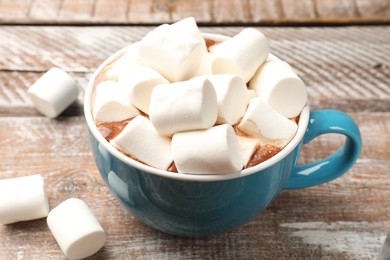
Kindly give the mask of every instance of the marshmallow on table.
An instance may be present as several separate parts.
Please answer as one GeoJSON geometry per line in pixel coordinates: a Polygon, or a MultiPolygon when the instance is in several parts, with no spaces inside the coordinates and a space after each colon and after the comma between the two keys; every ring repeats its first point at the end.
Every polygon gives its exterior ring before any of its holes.
{"type": "Polygon", "coordinates": [[[307,94],[305,85],[290,66],[285,62],[276,60],[272,60],[266,62],[261,66],[252,79],[249,84],[249,87],[256,90],[258,96],[261,96],[263,100],[280,113],[286,117],[290,118],[298,116],[305,105],[307,100],[307,94]]]}
{"type": "Polygon", "coordinates": [[[93,108],[93,118],[97,124],[104,122],[113,122],[120,121],[137,116],[141,113],[133,106],[128,98],[121,90],[116,82],[110,80],[108,81],[104,81],[100,83],[96,86],[94,103],[93,108]]]}
{"type": "Polygon", "coordinates": [[[247,82],[252,78],[256,71],[267,58],[269,53],[269,46],[267,38],[262,33],[255,29],[249,28],[245,29],[235,36],[219,44],[212,48],[211,53],[215,56],[212,65],[212,70],[214,74],[219,74],[232,73],[237,75],[247,82]]]}
{"type": "Polygon", "coordinates": [[[204,130],[192,131],[177,133],[172,137],[172,150],[174,161],[179,173],[200,174],[221,174],[234,173],[240,171],[243,167],[243,158],[238,141],[232,126],[228,124],[223,124],[204,130]]]}
{"type": "Polygon", "coordinates": [[[118,83],[120,87],[128,97],[133,105],[142,111],[148,114],[149,110],[150,97],[154,87],[159,84],[170,83],[162,75],[155,70],[147,66],[141,65],[132,65],[121,71],[118,78],[118,83]]]}
{"type": "Polygon", "coordinates": [[[238,127],[238,129],[252,137],[258,138],[261,144],[272,144],[281,148],[287,145],[291,141],[297,130],[297,125],[287,118],[277,112],[263,101],[260,97],[255,97],[250,102],[246,112],[238,127]]]}
{"type": "Polygon", "coordinates": [[[49,208],[48,199],[44,189],[44,181],[41,175],[33,175],[29,176],[0,180],[0,224],[8,224],[16,222],[36,219],[46,217],[49,212],[49,208]]]}
{"type": "Polygon", "coordinates": [[[244,161],[244,167],[247,165],[252,157],[256,150],[260,145],[260,143],[258,139],[254,138],[250,138],[242,136],[237,136],[240,146],[244,161]]]}
{"type": "Polygon", "coordinates": [[[81,259],[90,256],[103,247],[106,239],[105,233],[98,221],[89,208],[86,203],[79,199],[72,198],[63,202],[55,208],[51,210],[47,218],[47,223],[53,235],[66,257],[70,259],[81,259]]]}
{"type": "Polygon", "coordinates": [[[72,103],[77,99],[79,93],[79,89],[76,83],[71,76],[64,71],[58,68],[52,68],[47,72],[30,87],[28,91],[28,94],[34,105],[42,114],[50,118],[55,118],[61,113],[72,103]]]}
{"type": "Polygon", "coordinates": [[[205,129],[214,125],[217,119],[218,108],[216,92],[210,81],[204,78],[199,78],[175,83],[159,85],[154,88],[152,95],[150,105],[150,119],[153,125],[159,133],[169,135],[178,132],[199,129],[205,129]]]}
{"type": "Polygon", "coordinates": [[[165,24],[158,27],[154,30],[150,32],[141,40],[140,51],[140,56],[142,63],[155,69],[171,82],[175,82],[189,79],[191,77],[195,74],[202,60],[202,56],[206,50],[205,42],[195,22],[194,18],[189,17],[171,25],[165,24]]]}
{"type": "Polygon", "coordinates": [[[232,125],[236,123],[244,114],[249,101],[246,84],[242,79],[237,76],[233,74],[217,74],[219,75],[200,76],[200,77],[209,79],[212,84],[216,92],[217,97],[218,109],[218,116],[217,123],[220,124],[227,123],[232,125]]]}
{"type": "Polygon", "coordinates": [[[132,158],[159,169],[165,170],[169,167],[173,160],[171,149],[171,140],[167,137],[161,135],[157,133],[152,124],[148,119],[142,116],[138,116],[130,121],[122,131],[122,132],[109,142],[117,149],[127,154],[132,158]]]}
{"type": "Polygon", "coordinates": [[[104,69],[104,73],[108,76],[116,78],[123,72],[121,71],[130,71],[126,68],[128,67],[140,63],[139,53],[140,41],[138,41],[128,46],[124,54],[120,57],[114,62],[110,64],[104,69]]]}

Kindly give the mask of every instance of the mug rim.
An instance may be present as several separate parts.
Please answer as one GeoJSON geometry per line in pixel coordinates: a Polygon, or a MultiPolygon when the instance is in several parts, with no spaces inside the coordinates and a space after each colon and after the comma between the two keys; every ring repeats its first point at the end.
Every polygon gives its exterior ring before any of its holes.
{"type": "MultiPolygon", "coordinates": [[[[95,71],[93,75],[90,79],[86,88],[84,98],[84,116],[89,130],[100,145],[101,145],[112,155],[129,166],[148,173],[167,178],[183,181],[204,182],[221,181],[239,178],[255,174],[276,164],[282,160],[296,148],[300,143],[306,131],[309,121],[310,113],[309,104],[307,103],[302,110],[300,114],[297,131],[292,140],[278,153],[269,159],[249,168],[243,169],[237,173],[217,174],[191,174],[170,172],[165,170],[158,169],[139,162],[127,156],[116,149],[101,135],[92,117],[91,104],[92,95],[94,87],[94,83],[97,76],[109,63],[123,54],[128,47],[128,46],[118,51],[106,59],[95,71]]],[[[201,33],[205,38],[218,41],[223,41],[231,37],[218,34],[206,33],[201,33]]]]}

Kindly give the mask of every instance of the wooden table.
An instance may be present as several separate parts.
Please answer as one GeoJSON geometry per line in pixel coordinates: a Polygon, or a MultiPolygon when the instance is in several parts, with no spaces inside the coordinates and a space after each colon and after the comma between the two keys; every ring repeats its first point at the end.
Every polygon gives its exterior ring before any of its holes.
{"type": "MultiPolygon", "coordinates": [[[[283,192],[277,200],[264,212],[249,223],[227,233],[201,239],[187,239],[170,236],[149,228],[137,220],[117,202],[104,184],[95,166],[87,138],[86,129],[82,113],[82,92],[77,102],[56,119],[45,118],[36,111],[26,94],[28,87],[51,67],[56,66],[68,71],[84,89],[93,72],[101,62],[117,50],[143,37],[153,26],[127,26],[123,24],[100,26],[95,24],[80,26],[75,23],[61,23],[55,18],[52,25],[37,24],[26,15],[18,19],[3,17],[0,34],[0,179],[36,174],[41,174],[45,180],[51,209],[70,197],[77,197],[87,202],[107,232],[107,242],[103,249],[89,259],[289,259],[373,259],[378,255],[390,226],[390,25],[367,26],[307,27],[286,26],[282,27],[255,27],[269,37],[273,52],[291,64],[307,84],[312,109],[334,108],[347,112],[356,120],[360,128],[364,144],[362,153],[355,166],[340,178],[329,183],[311,188],[283,192]]],[[[0,259],[64,259],[63,255],[48,228],[44,219],[0,226],[0,259]]],[[[319,138],[304,148],[299,163],[308,163],[328,155],[339,147],[344,139],[335,135],[327,135],[319,138]]],[[[212,26],[201,27],[204,32],[221,33],[232,36],[244,27],[238,26],[212,26]]],[[[15,5],[23,2],[14,0],[15,5]]]]}

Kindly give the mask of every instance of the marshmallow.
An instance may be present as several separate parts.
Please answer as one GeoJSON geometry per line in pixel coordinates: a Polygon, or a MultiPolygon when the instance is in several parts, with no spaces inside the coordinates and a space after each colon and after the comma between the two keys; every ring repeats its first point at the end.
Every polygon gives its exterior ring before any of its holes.
{"type": "Polygon", "coordinates": [[[247,83],[252,78],[256,71],[267,58],[269,53],[269,46],[267,38],[262,33],[255,29],[248,28],[243,30],[235,36],[213,47],[211,51],[215,58],[212,64],[212,70],[214,74],[221,74],[232,73],[237,75],[243,79],[247,83]]]}
{"type": "Polygon", "coordinates": [[[120,57],[114,62],[110,64],[104,69],[103,73],[109,77],[118,78],[121,73],[131,72],[127,69],[130,66],[141,63],[140,62],[139,53],[140,41],[138,41],[128,46],[124,54],[120,57]]]}
{"type": "Polygon", "coordinates": [[[79,199],[72,198],[63,202],[55,208],[51,210],[47,218],[47,223],[53,235],[66,257],[70,259],[81,259],[92,255],[102,248],[106,239],[105,233],[98,221],[89,208],[86,203],[79,199]]]}
{"type": "Polygon", "coordinates": [[[251,137],[258,138],[261,144],[272,144],[276,146],[281,148],[286,146],[290,141],[293,137],[297,130],[297,124],[283,116],[277,112],[263,101],[260,97],[254,97],[250,102],[246,112],[242,120],[238,126],[238,129],[251,136],[251,137]]]}
{"type": "Polygon", "coordinates": [[[150,119],[153,125],[159,133],[169,135],[177,132],[200,129],[205,129],[213,126],[216,121],[218,112],[217,98],[215,90],[209,80],[202,78],[175,83],[156,86],[152,94],[150,105],[150,119]]]}
{"type": "Polygon", "coordinates": [[[218,109],[218,116],[217,123],[219,124],[228,123],[232,125],[236,123],[244,114],[249,101],[246,84],[242,79],[237,76],[233,74],[220,74],[216,75],[203,76],[211,82],[216,92],[217,97],[218,109]]]}
{"type": "Polygon", "coordinates": [[[66,72],[61,69],[57,68],[52,68],[47,72],[30,87],[28,91],[28,94],[34,105],[40,113],[50,118],[55,118],[61,113],[72,103],[77,99],[79,93],[79,89],[75,81],[66,72]]]}
{"type": "Polygon", "coordinates": [[[260,145],[260,143],[258,139],[253,138],[249,138],[241,136],[237,136],[243,157],[244,161],[244,167],[247,166],[254,153],[256,150],[260,145]]]}
{"type": "Polygon", "coordinates": [[[113,122],[120,121],[134,117],[141,113],[131,104],[129,99],[123,94],[118,85],[115,81],[103,81],[96,86],[96,93],[93,108],[93,117],[96,124],[104,122],[113,122]]]}
{"type": "Polygon", "coordinates": [[[251,89],[247,89],[247,94],[249,98],[249,100],[250,100],[255,97],[257,96],[257,94],[255,90],[251,89]]]}
{"type": "Polygon", "coordinates": [[[202,60],[196,73],[195,74],[196,76],[205,75],[211,75],[212,73],[212,64],[214,61],[214,55],[207,51],[207,50],[203,53],[202,58],[202,60]]]}
{"type": "Polygon", "coordinates": [[[170,25],[165,24],[158,27],[154,30],[150,32],[141,40],[140,55],[142,63],[155,69],[171,82],[175,82],[189,79],[191,77],[195,74],[202,60],[203,53],[206,52],[206,47],[205,42],[195,22],[194,18],[190,17],[170,25]]]}
{"type": "Polygon", "coordinates": [[[252,79],[249,84],[249,87],[256,90],[258,96],[259,96],[274,109],[281,114],[289,118],[298,116],[305,105],[307,101],[307,94],[305,85],[290,66],[286,62],[274,60],[266,62],[261,66],[252,79]]]}
{"type": "Polygon", "coordinates": [[[198,174],[219,174],[234,173],[240,171],[243,167],[243,159],[239,143],[232,126],[228,124],[223,124],[204,130],[193,131],[178,133],[174,134],[172,140],[172,150],[174,161],[179,173],[198,174]]]}
{"type": "Polygon", "coordinates": [[[149,67],[142,65],[133,65],[127,67],[126,70],[123,70],[118,79],[118,83],[120,87],[126,94],[130,100],[132,104],[142,111],[148,114],[149,110],[150,97],[153,89],[156,85],[160,84],[169,83],[163,76],[153,69],[149,67]]]}
{"type": "Polygon", "coordinates": [[[142,116],[138,116],[131,121],[130,121],[120,134],[110,141],[113,146],[119,150],[127,154],[132,158],[159,169],[165,170],[169,167],[173,160],[171,149],[171,140],[167,137],[158,134],[149,120],[142,116]]]}
{"type": "Polygon", "coordinates": [[[44,181],[41,175],[33,175],[29,176],[0,180],[0,224],[8,224],[23,221],[31,220],[46,217],[49,212],[49,208],[48,199],[44,189],[44,181]]]}

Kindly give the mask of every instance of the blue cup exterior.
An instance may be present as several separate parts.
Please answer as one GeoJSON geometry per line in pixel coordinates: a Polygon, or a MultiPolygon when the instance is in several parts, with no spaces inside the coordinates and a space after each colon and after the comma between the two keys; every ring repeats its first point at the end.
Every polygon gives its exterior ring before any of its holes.
{"type": "Polygon", "coordinates": [[[89,129],[89,135],[96,164],[102,177],[112,192],[133,215],[146,224],[166,233],[180,236],[195,237],[212,235],[230,230],[247,222],[267,207],[279,194],[282,189],[294,189],[308,187],[328,182],[340,176],[348,170],[358,158],[362,146],[360,133],[356,124],[349,116],[342,112],[335,110],[322,110],[311,112],[308,126],[305,134],[300,142],[285,156],[275,163],[257,172],[226,180],[210,181],[196,181],[175,179],[166,177],[141,170],[124,162],[111,154],[96,138],[89,129]],[[308,165],[295,166],[302,143],[306,143],[318,136],[327,133],[338,133],[346,136],[346,142],[339,150],[327,158],[308,165]]]}

